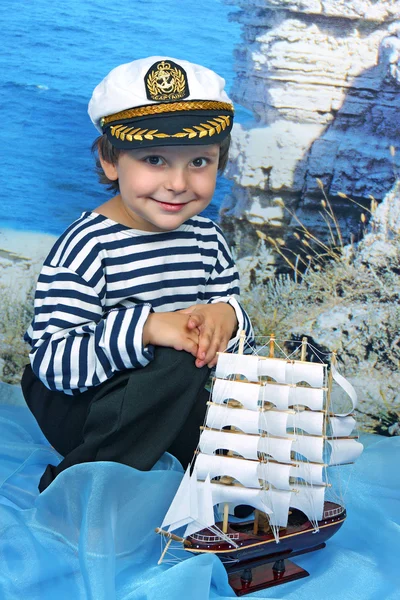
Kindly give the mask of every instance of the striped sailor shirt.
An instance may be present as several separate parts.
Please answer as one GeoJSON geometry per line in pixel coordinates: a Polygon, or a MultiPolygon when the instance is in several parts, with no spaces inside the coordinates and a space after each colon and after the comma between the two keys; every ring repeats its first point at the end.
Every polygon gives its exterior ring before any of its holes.
{"type": "MultiPolygon", "coordinates": [[[[171,312],[199,303],[228,302],[235,308],[238,321],[238,331],[245,330],[246,336],[253,337],[249,318],[238,302],[239,290],[238,274],[227,244],[219,227],[207,218],[195,216],[173,231],[163,232],[148,232],[133,230],[94,212],[84,212],[57,241],[43,265],[36,289],[34,318],[24,338],[31,346],[30,359],[33,371],[49,389],[61,391],[67,394],[77,394],[105,381],[118,371],[146,366],[153,359],[154,347],[143,347],[142,340],[143,326],[150,312],[171,312]]],[[[234,347],[238,340],[238,334],[229,342],[229,350],[234,347]]]]}

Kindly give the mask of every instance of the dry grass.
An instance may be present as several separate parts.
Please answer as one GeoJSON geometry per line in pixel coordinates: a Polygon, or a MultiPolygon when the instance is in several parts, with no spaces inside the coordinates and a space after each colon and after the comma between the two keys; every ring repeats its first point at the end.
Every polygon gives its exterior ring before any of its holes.
{"type": "Polygon", "coordinates": [[[32,284],[32,287],[23,301],[16,299],[9,289],[3,287],[0,291],[1,301],[0,312],[1,310],[0,329],[0,350],[1,380],[7,383],[14,384],[19,384],[24,366],[29,362],[28,357],[29,348],[23,340],[24,334],[32,318],[33,312],[33,298],[34,288],[32,284]]]}
{"type": "MultiPolygon", "coordinates": [[[[400,408],[397,390],[400,383],[400,293],[399,277],[400,271],[400,236],[398,231],[388,226],[384,241],[389,252],[380,263],[376,264],[363,259],[360,251],[363,241],[358,247],[344,246],[342,235],[326,194],[322,202],[322,210],[330,231],[330,246],[320,240],[298,221],[298,230],[296,234],[298,245],[295,251],[287,249],[282,241],[272,239],[259,232],[260,244],[265,244],[264,255],[269,244],[291,269],[291,273],[262,278],[263,268],[261,255],[253,262],[258,264],[259,273],[246,281],[257,281],[243,290],[242,301],[252,320],[256,333],[260,335],[275,333],[277,339],[298,338],[305,335],[312,339],[316,345],[327,350],[337,350],[342,359],[342,368],[350,378],[362,372],[365,380],[360,384],[365,387],[366,380],[373,378],[375,388],[365,391],[365,427],[380,433],[400,434],[399,418],[400,408]]],[[[361,216],[362,223],[366,225],[366,232],[373,233],[376,227],[374,216],[377,206],[376,200],[370,196],[371,205],[361,216]],[[366,211],[373,218],[367,228],[366,211]]],[[[321,192],[325,194],[321,183],[321,192]]]]}

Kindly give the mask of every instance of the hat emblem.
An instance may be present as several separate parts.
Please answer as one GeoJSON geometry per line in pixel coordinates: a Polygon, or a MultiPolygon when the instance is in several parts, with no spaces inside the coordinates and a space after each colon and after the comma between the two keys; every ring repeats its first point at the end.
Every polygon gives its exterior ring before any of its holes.
{"type": "Polygon", "coordinates": [[[148,99],[155,101],[172,101],[181,99],[189,96],[189,91],[186,73],[183,68],[172,61],[163,61],[158,62],[153,65],[146,74],[145,78],[146,94],[148,99]]]}

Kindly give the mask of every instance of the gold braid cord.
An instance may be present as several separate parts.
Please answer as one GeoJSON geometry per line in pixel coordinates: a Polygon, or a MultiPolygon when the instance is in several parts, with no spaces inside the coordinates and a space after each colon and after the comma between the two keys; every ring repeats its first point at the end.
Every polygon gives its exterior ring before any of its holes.
{"type": "Polygon", "coordinates": [[[191,128],[183,128],[183,130],[174,134],[168,134],[160,132],[156,129],[151,130],[131,127],[121,124],[110,127],[111,134],[118,139],[132,141],[152,140],[155,138],[193,138],[197,137],[201,138],[208,135],[210,137],[223,131],[230,125],[230,116],[221,115],[191,128]]]}
{"type": "Polygon", "coordinates": [[[114,121],[125,119],[129,119],[141,116],[153,115],[179,111],[206,110],[214,110],[229,111],[233,112],[233,105],[224,102],[214,101],[183,101],[181,102],[148,105],[140,107],[129,109],[104,117],[100,121],[100,126],[102,127],[114,121]]]}

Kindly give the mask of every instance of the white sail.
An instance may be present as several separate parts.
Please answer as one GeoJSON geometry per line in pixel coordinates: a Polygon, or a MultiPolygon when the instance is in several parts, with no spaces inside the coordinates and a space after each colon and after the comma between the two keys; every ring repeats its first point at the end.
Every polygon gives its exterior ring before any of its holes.
{"type": "Polygon", "coordinates": [[[250,384],[246,382],[219,379],[215,379],[212,391],[212,402],[219,404],[224,404],[224,400],[233,399],[242,403],[245,408],[252,410],[257,410],[258,406],[260,391],[260,386],[257,384],[250,384]]]}
{"type": "Polygon", "coordinates": [[[205,479],[209,475],[211,479],[220,476],[229,476],[234,478],[245,487],[260,489],[258,470],[260,463],[255,461],[241,459],[219,455],[209,455],[201,453],[197,455],[196,464],[199,479],[205,479]]]}
{"type": "Polygon", "coordinates": [[[289,414],[287,420],[287,427],[290,428],[300,429],[310,434],[315,435],[322,435],[323,431],[324,421],[324,412],[301,411],[294,414],[289,414]]]}
{"type": "MultiPolygon", "coordinates": [[[[233,485],[229,486],[220,484],[212,483],[211,488],[213,505],[224,503],[230,503],[232,512],[234,507],[242,504],[252,506],[257,509],[270,515],[272,511],[268,504],[266,495],[264,490],[248,488],[233,485]]],[[[196,483],[201,488],[205,483],[200,481],[196,483]]]]}
{"type": "Polygon", "coordinates": [[[243,409],[231,408],[225,405],[215,405],[213,404],[209,406],[206,419],[206,425],[211,428],[216,429],[221,429],[227,426],[233,426],[238,428],[245,433],[254,434],[259,434],[259,428],[260,412],[243,409]]]}
{"type": "Polygon", "coordinates": [[[293,440],[289,438],[275,438],[266,436],[268,437],[260,437],[258,447],[259,452],[271,456],[275,460],[281,462],[290,463],[291,459],[291,453],[293,440]]]}
{"type": "Polygon", "coordinates": [[[346,393],[349,397],[352,405],[350,410],[344,413],[337,414],[337,416],[346,416],[350,414],[356,408],[357,404],[357,396],[356,392],[354,388],[349,381],[344,378],[338,371],[333,363],[331,364],[332,374],[333,378],[338,384],[346,393]]]}
{"type": "Polygon", "coordinates": [[[324,381],[325,365],[320,363],[300,362],[292,361],[294,362],[288,362],[286,366],[286,383],[295,384],[303,381],[314,387],[323,387],[324,381]]]}
{"type": "Polygon", "coordinates": [[[197,481],[195,481],[197,500],[199,508],[197,518],[187,525],[184,535],[186,537],[198,531],[215,525],[214,510],[212,499],[212,495],[210,478],[208,475],[200,488],[197,481]]]}
{"type": "Polygon", "coordinates": [[[286,383],[286,361],[272,358],[266,358],[264,359],[260,358],[258,365],[258,376],[268,376],[272,378],[279,383],[286,383]]]}
{"type": "Polygon", "coordinates": [[[201,434],[199,442],[199,447],[202,453],[207,454],[214,454],[216,450],[220,450],[224,449],[233,451],[245,458],[257,460],[258,456],[257,452],[259,439],[258,436],[245,435],[213,430],[204,430],[201,434]]]}
{"type": "Polygon", "coordinates": [[[291,387],[287,385],[282,385],[265,383],[260,389],[260,399],[262,404],[269,402],[275,405],[278,409],[283,410],[288,409],[289,403],[289,395],[291,391],[291,387]]]}
{"type": "Polygon", "coordinates": [[[280,462],[290,462],[292,439],[263,437],[212,430],[204,430],[200,436],[199,445],[201,452],[208,454],[214,454],[216,450],[223,449],[235,452],[244,458],[258,460],[258,453],[270,455],[274,459],[280,462]]]}
{"type": "Polygon", "coordinates": [[[318,411],[323,409],[324,399],[324,390],[320,388],[315,389],[311,388],[304,387],[298,386],[300,387],[290,387],[289,398],[289,405],[302,405],[306,406],[312,410],[316,410],[318,411]]]}
{"type": "Polygon", "coordinates": [[[329,422],[331,427],[331,435],[334,437],[344,437],[349,436],[352,432],[356,425],[356,420],[351,416],[336,416],[330,418],[329,422]]]}
{"type": "Polygon", "coordinates": [[[277,526],[286,527],[288,522],[289,508],[292,496],[292,492],[288,491],[276,490],[270,489],[265,491],[265,498],[272,512],[268,516],[269,521],[272,526],[277,526]]]}
{"type": "Polygon", "coordinates": [[[257,382],[258,380],[258,357],[251,355],[244,355],[224,353],[219,353],[216,368],[216,378],[227,379],[231,376],[238,375],[242,375],[250,381],[257,382]]]}
{"type": "Polygon", "coordinates": [[[274,486],[276,488],[280,490],[290,490],[291,486],[289,480],[292,467],[288,464],[277,463],[268,461],[266,462],[259,463],[258,471],[259,479],[274,486]]]}
{"type": "Polygon", "coordinates": [[[190,476],[190,465],[186,471],[179,487],[166,515],[162,523],[161,528],[169,527],[169,531],[179,528],[197,519],[198,515],[198,508],[196,482],[196,478],[190,476]]]}
{"type": "Polygon", "coordinates": [[[322,437],[313,437],[309,436],[297,435],[293,440],[292,450],[300,454],[306,458],[310,461],[319,463],[323,463],[323,453],[324,441],[322,437]]]}
{"type": "Polygon", "coordinates": [[[327,441],[331,448],[331,455],[329,461],[329,465],[337,465],[349,463],[353,462],[359,457],[363,450],[363,445],[356,440],[352,439],[337,439],[333,440],[329,439],[327,441]]]}
{"type": "Polygon", "coordinates": [[[317,485],[321,485],[324,483],[323,476],[324,465],[307,462],[300,462],[300,461],[296,463],[296,466],[291,467],[290,474],[291,477],[296,477],[301,479],[308,483],[317,485]]]}
{"type": "Polygon", "coordinates": [[[291,506],[300,510],[308,517],[311,522],[317,521],[323,519],[325,487],[311,486],[298,486],[295,492],[292,493],[291,502],[291,506]]]}
{"type": "Polygon", "coordinates": [[[288,437],[287,428],[288,418],[291,416],[287,413],[273,410],[268,410],[259,412],[259,424],[260,430],[268,433],[273,436],[282,437],[288,437]]]}

